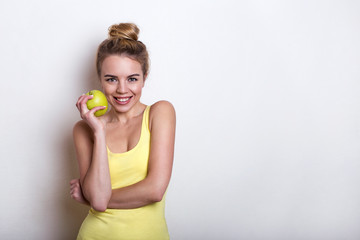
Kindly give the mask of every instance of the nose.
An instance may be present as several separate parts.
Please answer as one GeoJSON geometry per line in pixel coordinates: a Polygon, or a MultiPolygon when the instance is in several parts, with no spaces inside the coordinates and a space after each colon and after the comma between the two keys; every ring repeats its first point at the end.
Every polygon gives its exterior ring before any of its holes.
{"type": "Polygon", "coordinates": [[[125,93],[127,92],[127,88],[126,81],[120,80],[119,82],[118,80],[117,92],[121,94],[125,93]]]}

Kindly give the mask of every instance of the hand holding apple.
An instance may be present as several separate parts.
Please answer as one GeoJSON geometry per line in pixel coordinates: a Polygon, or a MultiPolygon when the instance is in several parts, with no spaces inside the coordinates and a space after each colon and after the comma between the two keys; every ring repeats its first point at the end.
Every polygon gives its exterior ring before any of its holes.
{"type": "Polygon", "coordinates": [[[105,96],[101,91],[97,90],[92,90],[85,94],[88,95],[92,95],[93,97],[93,98],[88,100],[86,103],[88,109],[90,110],[95,107],[101,106],[105,106],[107,108],[99,110],[94,113],[95,116],[97,117],[101,116],[105,114],[108,108],[108,104],[107,100],[105,96]]]}

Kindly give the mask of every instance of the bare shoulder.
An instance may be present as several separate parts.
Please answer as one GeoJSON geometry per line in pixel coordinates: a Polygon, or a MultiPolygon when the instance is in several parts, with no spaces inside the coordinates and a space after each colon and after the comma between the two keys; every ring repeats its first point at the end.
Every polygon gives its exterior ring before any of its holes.
{"type": "Polygon", "coordinates": [[[149,116],[150,118],[150,126],[154,125],[152,124],[154,123],[158,123],[163,122],[161,123],[167,122],[171,122],[175,124],[176,115],[174,106],[169,102],[164,100],[161,100],[151,105],[149,116]]]}
{"type": "Polygon", "coordinates": [[[160,118],[164,116],[165,115],[174,115],[175,117],[175,109],[173,105],[169,102],[164,100],[161,100],[151,105],[150,112],[150,117],[156,117],[156,118],[160,117],[160,118]]]}
{"type": "Polygon", "coordinates": [[[80,138],[86,138],[90,140],[92,140],[93,136],[91,128],[88,125],[84,120],[80,120],[74,125],[73,130],[73,135],[75,139],[80,138]]]}

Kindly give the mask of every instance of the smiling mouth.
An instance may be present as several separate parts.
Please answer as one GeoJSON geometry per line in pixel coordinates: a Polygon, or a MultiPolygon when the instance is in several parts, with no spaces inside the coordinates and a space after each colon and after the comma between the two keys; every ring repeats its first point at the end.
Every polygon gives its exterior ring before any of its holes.
{"type": "Polygon", "coordinates": [[[129,102],[132,97],[133,96],[129,97],[114,97],[114,98],[116,101],[117,102],[120,104],[125,104],[129,102]]]}

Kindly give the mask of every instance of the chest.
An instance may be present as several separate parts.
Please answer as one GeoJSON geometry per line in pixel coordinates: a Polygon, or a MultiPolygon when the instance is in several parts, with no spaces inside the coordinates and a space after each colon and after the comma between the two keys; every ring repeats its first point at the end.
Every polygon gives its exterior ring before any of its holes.
{"type": "Polygon", "coordinates": [[[118,153],[122,153],[127,152],[134,148],[138,143],[140,139],[141,135],[142,125],[142,117],[138,117],[133,119],[129,123],[125,124],[115,123],[117,124],[108,124],[106,128],[106,143],[111,152],[118,153]]]}

